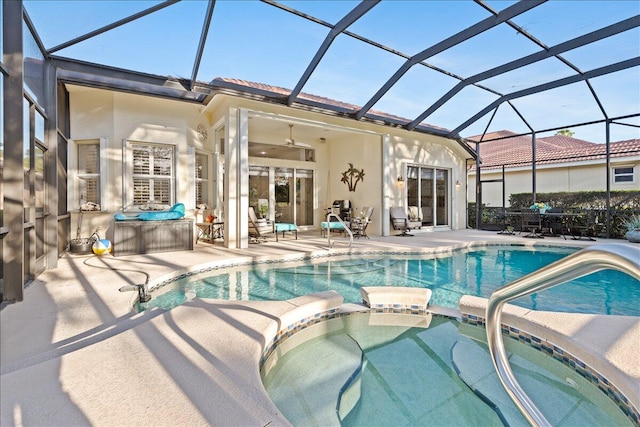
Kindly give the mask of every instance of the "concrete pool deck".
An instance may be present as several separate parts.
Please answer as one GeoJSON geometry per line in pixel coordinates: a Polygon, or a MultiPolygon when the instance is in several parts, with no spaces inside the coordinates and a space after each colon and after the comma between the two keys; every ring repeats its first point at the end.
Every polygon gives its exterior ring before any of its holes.
{"type": "MultiPolygon", "coordinates": [[[[315,232],[301,233],[297,240],[287,238],[254,245],[245,250],[226,249],[220,244],[198,243],[194,251],[151,254],[122,257],[65,255],[60,260],[57,268],[43,273],[26,289],[24,302],[3,306],[0,312],[0,421],[0,425],[191,425],[289,425],[265,394],[257,369],[267,337],[277,331],[279,319],[296,307],[290,301],[250,302],[195,299],[170,311],[150,310],[139,314],[131,311],[136,292],[118,292],[120,287],[144,282],[147,273],[152,283],[194,266],[213,262],[246,261],[267,256],[286,257],[327,251],[327,240],[315,232]]],[[[521,237],[474,230],[416,233],[414,237],[377,237],[355,240],[352,249],[404,251],[459,247],[477,242],[558,245],[582,247],[607,241],[590,242],[549,238],[534,241],[521,237]]],[[[640,317],[633,328],[625,327],[628,333],[617,333],[616,349],[626,352],[616,357],[628,365],[620,367],[640,384],[639,365],[640,317]]],[[[349,251],[342,245],[336,245],[334,252],[349,251]]],[[[602,340],[602,346],[613,345],[608,337],[602,340]]],[[[593,337],[593,346],[598,347],[599,337],[593,337]]]]}

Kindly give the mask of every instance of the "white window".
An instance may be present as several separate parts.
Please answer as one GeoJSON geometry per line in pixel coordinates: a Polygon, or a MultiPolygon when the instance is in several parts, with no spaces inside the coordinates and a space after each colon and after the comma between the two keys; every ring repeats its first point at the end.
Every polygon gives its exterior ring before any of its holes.
{"type": "Polygon", "coordinates": [[[626,166],[622,167],[617,167],[613,168],[613,183],[632,183],[635,181],[634,177],[635,175],[634,166],[626,166]]]}
{"type": "Polygon", "coordinates": [[[202,152],[196,152],[195,157],[195,207],[203,204],[211,207],[209,200],[209,154],[202,152]]]}
{"type": "Polygon", "coordinates": [[[93,210],[106,210],[106,197],[103,191],[103,183],[108,182],[108,168],[103,154],[106,150],[107,138],[99,138],[101,139],[79,140],[71,141],[69,145],[69,155],[68,160],[69,182],[68,184],[70,188],[68,202],[69,210],[76,210],[83,206],[87,207],[91,206],[93,210]]]}
{"type": "Polygon", "coordinates": [[[77,172],[78,191],[80,195],[80,200],[99,204],[101,203],[100,196],[100,147],[97,141],[94,143],[87,143],[79,144],[77,148],[78,155],[77,172]]]}
{"type": "Polygon", "coordinates": [[[175,176],[175,146],[154,144],[131,143],[133,165],[132,169],[133,187],[133,197],[132,204],[134,208],[143,209],[165,209],[173,205],[174,201],[175,176]]]}

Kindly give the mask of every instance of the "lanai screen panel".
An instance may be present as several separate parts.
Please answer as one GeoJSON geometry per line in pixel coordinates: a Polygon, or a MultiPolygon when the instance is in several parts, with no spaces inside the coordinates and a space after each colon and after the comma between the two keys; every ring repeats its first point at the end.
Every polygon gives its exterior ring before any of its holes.
{"type": "MultiPolygon", "coordinates": [[[[24,5],[47,54],[171,78],[189,80],[196,69],[195,80],[207,84],[219,76],[292,89],[302,82],[301,91],[340,101],[353,109],[353,119],[364,119],[386,113],[392,125],[404,124],[408,129],[433,131],[417,124],[449,129],[452,138],[506,129],[521,132],[548,131],[547,126],[566,126],[612,118],[636,125],[639,120],[622,116],[638,115],[640,31],[640,3],[632,1],[549,1],[545,2],[481,1],[394,1],[368,2],[374,6],[336,36],[325,52],[320,50],[334,26],[363,4],[355,1],[240,1],[179,1],[155,2],[87,1],[81,2],[25,0],[24,5]],[[628,19],[636,20],[628,31],[509,70],[504,65],[628,19]],[[591,76],[588,81],[562,83],[562,79],[622,62],[629,62],[613,74],[591,76]],[[410,58],[427,51],[432,53],[404,71],[401,67],[410,58]],[[100,29],[137,14],[142,16],[102,33],[100,29]],[[557,84],[566,88],[550,87],[521,97],[520,90],[557,84]],[[84,39],[61,50],[56,47],[84,35],[84,39]],[[495,68],[501,71],[480,79],[476,76],[495,68]],[[474,28],[493,19],[496,23],[474,32],[474,28]],[[389,88],[386,84],[395,73],[402,74],[389,88]],[[459,84],[465,85],[445,100],[446,94],[459,84]],[[210,25],[206,28],[208,10],[213,10],[210,25]],[[205,43],[201,59],[198,55],[198,44],[205,43]],[[501,17],[517,10],[508,20],[501,17]],[[541,119],[545,115],[555,118],[551,121],[541,119]],[[304,73],[312,71],[308,79],[303,79],[304,73]],[[429,50],[446,44],[446,48],[429,50]],[[310,70],[315,58],[317,66],[310,70]]],[[[618,135],[620,139],[638,137],[638,127],[624,126],[618,135]]],[[[595,142],[602,142],[601,132],[574,135],[595,142]]],[[[194,82],[185,86],[188,91],[194,82]]]]}

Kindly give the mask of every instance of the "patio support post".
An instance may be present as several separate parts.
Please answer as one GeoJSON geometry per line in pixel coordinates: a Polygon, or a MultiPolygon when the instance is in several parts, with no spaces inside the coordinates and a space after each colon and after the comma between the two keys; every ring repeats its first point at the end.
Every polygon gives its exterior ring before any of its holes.
{"type": "Polygon", "coordinates": [[[249,174],[248,159],[248,110],[240,108],[232,108],[228,110],[225,140],[225,187],[229,195],[225,200],[225,247],[243,249],[248,248],[249,235],[248,222],[248,178],[249,174]]]}
{"type": "Polygon", "coordinates": [[[503,209],[506,208],[506,194],[505,175],[505,165],[502,165],[502,205],[503,209]]]}
{"type": "Polygon", "coordinates": [[[248,248],[249,236],[248,212],[249,204],[249,167],[248,140],[249,128],[248,109],[240,108],[237,112],[237,127],[238,131],[236,136],[237,144],[237,175],[238,197],[237,202],[238,216],[238,236],[236,247],[241,248],[248,248]]]}
{"type": "Polygon", "coordinates": [[[3,56],[2,61],[7,73],[3,78],[3,107],[4,139],[3,192],[3,212],[2,225],[9,233],[0,241],[3,246],[2,255],[2,300],[23,301],[24,268],[24,214],[23,197],[24,185],[23,152],[23,125],[24,121],[23,106],[23,19],[23,2],[19,0],[3,0],[3,28],[3,56]]]}
{"type": "Polygon", "coordinates": [[[481,226],[481,219],[482,207],[481,209],[482,201],[482,193],[481,170],[481,166],[480,143],[476,142],[475,146],[477,155],[476,168],[476,198],[475,196],[476,204],[475,208],[476,212],[476,221],[475,228],[480,230],[481,226]]]}
{"type": "Polygon", "coordinates": [[[390,236],[390,220],[389,216],[390,198],[391,190],[397,185],[397,181],[393,178],[396,176],[400,176],[401,171],[397,174],[390,174],[390,159],[393,158],[393,149],[389,134],[384,134],[381,136],[382,142],[383,186],[381,205],[382,206],[380,218],[381,218],[381,230],[382,236],[390,236]]]}
{"type": "Polygon", "coordinates": [[[59,202],[58,191],[58,172],[57,161],[58,157],[57,112],[57,90],[56,69],[49,59],[45,59],[44,64],[45,109],[47,116],[45,131],[45,140],[47,148],[46,156],[45,181],[46,192],[45,190],[46,203],[45,208],[47,212],[45,219],[45,235],[44,239],[45,269],[51,269],[56,267],[59,255],[57,250],[60,246],[59,242],[58,225],[59,202]]]}
{"type": "Polygon", "coordinates": [[[610,215],[611,201],[610,197],[611,185],[611,173],[610,150],[610,119],[605,122],[606,139],[605,137],[606,155],[606,238],[609,239],[610,237],[610,215]]]}
{"type": "Polygon", "coordinates": [[[533,203],[536,203],[537,201],[536,170],[536,134],[534,131],[532,134],[532,189],[533,203]]]}

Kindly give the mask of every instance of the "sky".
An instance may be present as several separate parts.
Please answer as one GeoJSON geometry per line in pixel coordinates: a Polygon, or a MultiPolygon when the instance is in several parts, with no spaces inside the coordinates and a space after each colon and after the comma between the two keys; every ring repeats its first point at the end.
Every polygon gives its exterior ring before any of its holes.
{"type": "MultiPolygon", "coordinates": [[[[236,78],[293,89],[329,32],[329,28],[259,1],[217,0],[197,79],[206,83],[217,77],[236,78]]],[[[201,0],[185,0],[55,53],[61,56],[165,76],[191,78],[208,2],[201,0]]],[[[464,138],[486,131],[507,130],[519,133],[553,128],[603,119],[603,110],[610,118],[640,113],[640,66],[590,79],[590,86],[583,82],[511,100],[518,113],[506,103],[459,131],[464,138]],[[591,93],[597,94],[602,110],[591,93]]],[[[427,65],[413,65],[372,109],[414,120],[463,78],[542,50],[511,27],[503,23],[447,50],[431,56],[424,61],[427,65]]],[[[441,1],[387,0],[378,4],[347,29],[352,32],[410,57],[490,16],[489,12],[470,0],[441,1]]],[[[360,106],[364,105],[407,59],[344,34],[340,34],[335,39],[302,91],[360,106]]],[[[634,16],[640,15],[640,2],[633,0],[582,1],[576,0],[552,0],[511,19],[515,24],[549,47],[634,16]]],[[[147,1],[118,1],[24,0],[25,7],[46,48],[51,48],[160,3],[147,1]]],[[[507,94],[573,75],[577,72],[558,58],[550,58],[480,82],[484,88],[468,86],[425,119],[425,123],[454,130],[496,100],[496,93],[507,94]]],[[[563,53],[562,57],[582,72],[640,56],[640,29],[637,27],[598,42],[563,53]]],[[[333,25],[360,3],[358,1],[282,1],[281,3],[333,25]]],[[[605,142],[605,127],[601,124],[571,128],[575,137],[594,142],[605,142]]],[[[640,138],[640,128],[615,124],[611,129],[611,141],[640,138]]],[[[514,1],[486,1],[497,12],[513,5],[514,1]]],[[[640,125],[640,117],[635,117],[621,122],[640,125]]]]}

